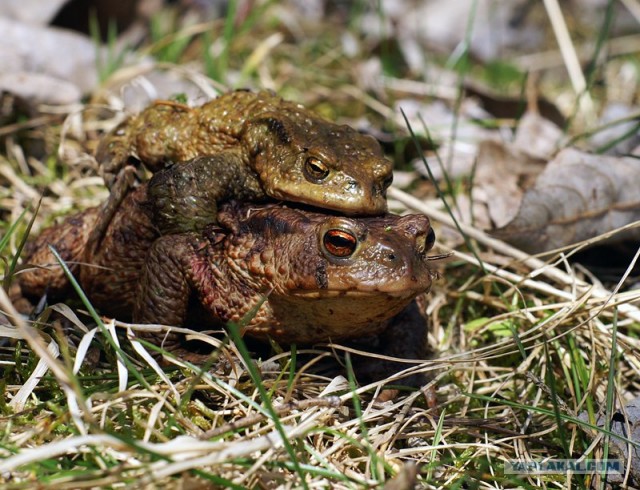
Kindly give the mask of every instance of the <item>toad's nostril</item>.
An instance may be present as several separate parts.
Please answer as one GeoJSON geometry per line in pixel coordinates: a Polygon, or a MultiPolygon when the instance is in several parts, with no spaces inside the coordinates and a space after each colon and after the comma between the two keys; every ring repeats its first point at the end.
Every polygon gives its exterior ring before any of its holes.
{"type": "Polygon", "coordinates": [[[380,185],[382,192],[386,191],[391,185],[393,181],[393,175],[394,174],[390,173],[383,178],[380,185]]]}
{"type": "Polygon", "coordinates": [[[435,243],[436,237],[434,230],[430,228],[425,240],[425,251],[429,250],[433,247],[435,243]]]}
{"type": "Polygon", "coordinates": [[[379,195],[384,196],[386,191],[392,183],[393,179],[393,175],[390,174],[377,182],[373,185],[372,189],[372,193],[375,197],[379,195]]]}
{"type": "Polygon", "coordinates": [[[429,251],[433,246],[435,242],[435,232],[430,227],[426,232],[415,235],[416,244],[416,248],[421,255],[429,251]]]}

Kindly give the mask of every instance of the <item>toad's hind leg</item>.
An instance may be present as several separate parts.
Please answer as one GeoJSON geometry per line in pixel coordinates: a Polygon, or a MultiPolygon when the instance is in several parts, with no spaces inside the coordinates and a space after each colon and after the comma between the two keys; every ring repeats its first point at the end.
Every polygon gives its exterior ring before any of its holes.
{"type": "Polygon", "coordinates": [[[25,297],[39,298],[46,293],[52,298],[63,297],[69,289],[70,283],[61,267],[49,247],[53,247],[73,273],[77,272],[79,264],[85,260],[86,245],[98,215],[98,208],[91,208],[68,217],[61,223],[46,229],[32,242],[27,245],[24,263],[28,268],[19,274],[18,279],[22,293],[25,297]]]}
{"type": "Polygon", "coordinates": [[[191,110],[188,106],[170,101],[157,101],[136,115],[129,116],[103,137],[96,152],[95,157],[106,185],[110,190],[115,185],[125,167],[132,166],[141,172],[141,181],[145,170],[155,172],[165,167],[167,163],[188,158],[185,147],[189,146],[187,137],[189,133],[191,110]]]}

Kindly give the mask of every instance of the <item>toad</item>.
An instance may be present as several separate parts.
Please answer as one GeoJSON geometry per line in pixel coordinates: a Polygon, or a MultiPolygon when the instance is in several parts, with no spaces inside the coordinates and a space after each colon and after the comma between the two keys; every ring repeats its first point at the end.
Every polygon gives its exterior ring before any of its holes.
{"type": "MultiPolygon", "coordinates": [[[[112,219],[98,252],[86,245],[100,210],[93,208],[68,218],[63,222],[46,230],[29,246],[25,262],[37,266],[56,263],[47,246],[52,245],[71,263],[87,296],[102,313],[125,320],[181,326],[206,317],[210,324],[240,323],[245,335],[262,339],[269,337],[281,343],[309,343],[357,338],[396,331],[385,345],[385,352],[415,358],[424,354],[426,322],[415,319],[415,297],[429,289],[432,278],[427,252],[433,245],[434,235],[427,217],[420,215],[352,218],[272,204],[263,205],[230,202],[221,206],[217,224],[208,225],[203,231],[160,236],[152,221],[147,192],[147,186],[143,184],[128,194],[112,219]]],[[[23,295],[35,299],[46,292],[53,299],[69,295],[69,285],[59,268],[24,270],[19,277],[23,295]]],[[[180,338],[170,334],[162,344],[169,350],[181,350],[180,338]]]]}
{"type": "Polygon", "coordinates": [[[156,209],[156,223],[164,234],[200,230],[217,219],[217,203],[233,199],[274,200],[301,203],[350,215],[379,215],[386,211],[386,191],[392,180],[392,163],[384,158],[379,144],[373,137],[361,134],[349,126],[332,123],[316,115],[300,105],[283,99],[270,92],[234,91],[194,108],[168,101],[157,102],[137,115],[128,118],[102,140],[96,155],[107,184],[112,190],[112,197],[93,237],[98,240],[133,181],[132,169],[141,165],[154,172],[178,162],[189,161],[199,156],[214,156],[208,159],[200,159],[187,173],[178,168],[161,179],[152,179],[148,194],[156,209]],[[186,219],[195,205],[200,210],[195,219],[186,219]],[[193,196],[193,186],[203,191],[193,196]]]}
{"type": "Polygon", "coordinates": [[[145,261],[133,318],[140,322],[184,325],[189,317],[191,301],[195,296],[209,317],[223,324],[229,322],[241,323],[250,316],[243,328],[245,334],[261,338],[269,337],[281,343],[308,343],[356,338],[377,333],[387,325],[387,320],[401,311],[419,294],[430,288],[432,275],[426,254],[433,244],[434,236],[427,217],[422,215],[397,216],[388,214],[379,217],[353,218],[325,214],[276,205],[259,206],[234,203],[222,206],[218,221],[226,230],[214,226],[206,229],[202,234],[190,233],[163,236],[154,242],[145,261]]]}

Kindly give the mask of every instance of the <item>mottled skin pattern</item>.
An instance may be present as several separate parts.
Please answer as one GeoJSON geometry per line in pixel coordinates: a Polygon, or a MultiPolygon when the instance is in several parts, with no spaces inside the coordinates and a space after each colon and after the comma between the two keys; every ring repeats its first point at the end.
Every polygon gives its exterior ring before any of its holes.
{"type": "Polygon", "coordinates": [[[88,246],[89,237],[99,217],[100,207],[92,208],[66,218],[62,223],[46,229],[32,242],[26,246],[24,263],[39,268],[24,271],[18,276],[22,294],[29,299],[37,299],[46,293],[50,301],[62,300],[70,294],[70,283],[47,245],[53,246],[68,265],[95,306],[104,313],[125,320],[131,319],[135,295],[146,256],[153,242],[160,235],[151,223],[151,215],[146,192],[147,188],[143,185],[128,194],[114,216],[98,249],[88,246]]]}
{"type": "MultiPolygon", "coordinates": [[[[186,231],[200,231],[205,224],[216,221],[216,203],[236,198],[238,189],[229,187],[224,183],[232,178],[252,182],[252,197],[297,202],[350,215],[379,215],[386,211],[386,190],[392,179],[392,165],[383,155],[380,146],[372,137],[361,134],[348,126],[335,124],[323,119],[297,104],[284,100],[270,92],[235,91],[221,96],[199,107],[193,108],[171,102],[157,102],[138,115],[130,117],[104,138],[96,154],[108,186],[112,188],[112,200],[121,200],[132,183],[132,177],[124,174],[141,164],[153,172],[203,155],[216,155],[214,159],[200,161],[201,166],[190,175],[195,179],[188,181],[200,189],[207,189],[207,194],[192,198],[192,187],[183,179],[182,185],[166,186],[167,180],[181,178],[179,164],[171,175],[165,174],[162,179],[151,183],[149,195],[155,201],[159,218],[157,222],[163,233],[186,231]],[[194,205],[207,212],[196,220],[185,220],[194,199],[203,201],[194,205]]],[[[107,212],[99,225],[100,230],[107,226],[110,216],[107,212]]]]}
{"type": "Polygon", "coordinates": [[[23,295],[37,298],[47,292],[56,299],[69,293],[70,283],[47,246],[53,246],[72,271],[77,271],[80,263],[84,258],[85,247],[98,215],[98,208],[91,208],[68,217],[61,224],[47,228],[33,241],[27,242],[24,252],[25,262],[38,268],[25,270],[18,276],[23,295]]]}
{"type": "Polygon", "coordinates": [[[178,233],[186,231],[202,231],[208,224],[217,222],[217,203],[233,199],[245,202],[257,202],[264,201],[266,197],[255,174],[245,172],[242,165],[232,163],[237,156],[231,152],[216,155],[201,157],[170,167],[156,173],[148,183],[148,191],[153,212],[153,220],[163,234],[178,233]]]}
{"type": "Polygon", "coordinates": [[[146,261],[134,318],[144,323],[165,323],[182,326],[187,321],[190,301],[195,295],[210,317],[221,323],[242,322],[246,315],[263,301],[257,312],[243,327],[245,333],[255,337],[270,337],[280,342],[308,343],[373,335],[385,328],[388,320],[403,309],[419,294],[429,289],[432,275],[425,255],[434,242],[428,218],[419,214],[401,217],[391,215],[354,219],[311,212],[273,205],[267,206],[227,205],[219,213],[219,224],[233,233],[222,234],[217,226],[206,230],[203,234],[189,233],[164,236],[154,242],[146,261]]]}
{"type": "MultiPolygon", "coordinates": [[[[145,184],[129,194],[118,209],[97,253],[87,246],[88,235],[98,216],[96,207],[70,217],[62,223],[44,231],[29,247],[25,263],[40,266],[56,262],[46,246],[52,244],[72,266],[90,300],[103,313],[123,320],[174,325],[241,322],[248,311],[264,300],[256,315],[243,326],[245,335],[261,338],[268,336],[282,342],[308,343],[345,339],[357,339],[395,331],[380,345],[382,353],[420,359],[425,356],[426,322],[417,314],[413,298],[430,288],[432,274],[425,254],[433,244],[434,236],[426,217],[416,215],[401,217],[391,215],[353,219],[272,205],[224,204],[220,211],[220,225],[211,225],[201,234],[191,232],[160,237],[152,223],[145,184]]],[[[46,292],[52,299],[64,297],[69,291],[66,279],[58,267],[23,272],[19,277],[23,294],[36,300],[46,292]]],[[[184,353],[177,334],[153,339],[169,350],[184,353]]]]}

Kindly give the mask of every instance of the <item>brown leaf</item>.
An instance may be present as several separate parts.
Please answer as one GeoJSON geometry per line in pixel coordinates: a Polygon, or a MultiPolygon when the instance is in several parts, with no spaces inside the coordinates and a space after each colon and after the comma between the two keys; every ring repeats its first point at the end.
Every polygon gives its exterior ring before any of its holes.
{"type": "MultiPolygon", "coordinates": [[[[520,95],[511,96],[497,93],[493,90],[475,81],[466,81],[464,88],[466,97],[476,97],[481,103],[483,108],[495,117],[503,119],[517,119],[522,113],[524,106],[524,101],[520,95]]],[[[565,117],[555,104],[543,97],[536,97],[529,102],[535,103],[537,111],[540,117],[544,118],[550,124],[554,124],[558,126],[563,126],[566,122],[565,117]]]]}
{"type": "MultiPolygon", "coordinates": [[[[505,144],[499,141],[491,140],[486,140],[479,143],[476,161],[476,169],[472,192],[474,202],[483,204],[490,220],[494,227],[506,226],[515,216],[523,195],[522,187],[527,187],[527,182],[532,182],[542,169],[542,161],[533,157],[517,148],[514,144],[505,144]]],[[[477,225],[482,226],[487,222],[474,209],[474,220],[477,225]]],[[[487,223],[486,229],[492,227],[487,223]]]]}
{"type": "MultiPolygon", "coordinates": [[[[522,198],[522,192],[518,185],[520,169],[522,165],[519,157],[511,148],[496,141],[484,140],[478,147],[478,153],[476,161],[477,168],[472,192],[474,201],[481,202],[485,205],[491,222],[497,226],[505,225],[514,217],[518,205],[522,198]]],[[[482,224],[482,221],[478,222],[478,216],[474,216],[477,224],[482,224]]]]}
{"type": "Polygon", "coordinates": [[[533,158],[548,160],[553,157],[557,149],[558,144],[563,135],[562,131],[556,124],[536,113],[532,111],[527,111],[520,120],[515,135],[513,143],[514,148],[527,155],[533,158]]]}
{"type": "MultiPolygon", "coordinates": [[[[508,225],[494,231],[494,235],[530,253],[542,252],[575,243],[615,229],[640,219],[640,161],[633,158],[619,158],[590,154],[573,149],[564,149],[556,157],[539,176],[534,186],[525,193],[516,216],[508,225]]],[[[620,241],[626,239],[640,239],[640,231],[636,228],[616,235],[610,241],[620,241]]]]}

